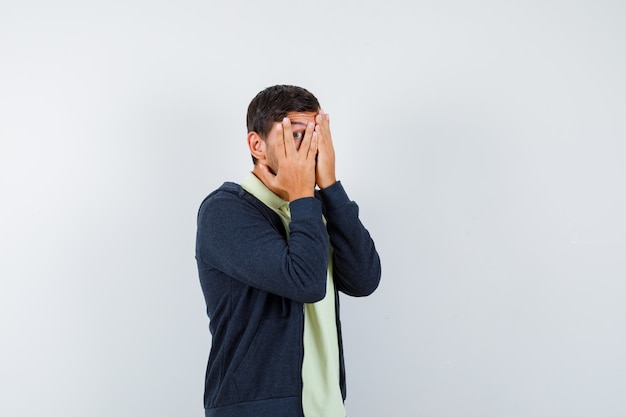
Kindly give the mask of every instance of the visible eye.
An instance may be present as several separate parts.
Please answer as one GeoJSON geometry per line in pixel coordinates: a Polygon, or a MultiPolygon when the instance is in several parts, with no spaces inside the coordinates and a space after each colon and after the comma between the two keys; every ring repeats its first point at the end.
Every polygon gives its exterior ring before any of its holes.
{"type": "Polygon", "coordinates": [[[295,132],[294,131],[293,136],[295,140],[299,140],[303,139],[304,133],[302,132],[295,132]]]}

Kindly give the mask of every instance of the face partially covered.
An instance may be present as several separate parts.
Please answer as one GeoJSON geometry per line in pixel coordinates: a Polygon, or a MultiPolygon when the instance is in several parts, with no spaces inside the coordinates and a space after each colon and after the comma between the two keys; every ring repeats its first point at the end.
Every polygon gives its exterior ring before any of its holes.
{"type": "MultiPolygon", "coordinates": [[[[318,113],[314,112],[289,112],[286,117],[291,121],[291,126],[293,134],[295,147],[299,149],[305,134],[307,124],[311,123],[316,124],[316,117],[318,113]]],[[[278,159],[275,154],[276,150],[276,144],[278,140],[282,140],[283,131],[277,129],[281,122],[275,122],[270,132],[265,139],[265,153],[266,159],[265,163],[275,174],[278,170],[278,159]]]]}

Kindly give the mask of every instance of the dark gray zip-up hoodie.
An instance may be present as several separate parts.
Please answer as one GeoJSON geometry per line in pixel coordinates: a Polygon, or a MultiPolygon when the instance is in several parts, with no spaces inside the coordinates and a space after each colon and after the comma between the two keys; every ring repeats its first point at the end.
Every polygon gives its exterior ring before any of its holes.
{"type": "MultiPolygon", "coordinates": [[[[303,354],[304,304],[319,301],[325,297],[329,239],[333,249],[333,274],[336,290],[354,296],[370,295],[378,286],[381,274],[380,261],[372,239],[358,218],[358,206],[348,198],[340,182],[315,194],[317,198],[303,198],[290,203],[289,241],[279,216],[236,183],[225,183],[204,200],[199,208],[196,247],[196,257],[202,289],[205,297],[212,341],[205,382],[204,406],[207,417],[302,417],[302,381],[301,377],[303,354]],[[328,224],[324,228],[322,213],[328,224]]],[[[340,387],[345,400],[345,384],[338,297],[335,293],[341,370],[340,387]]]]}

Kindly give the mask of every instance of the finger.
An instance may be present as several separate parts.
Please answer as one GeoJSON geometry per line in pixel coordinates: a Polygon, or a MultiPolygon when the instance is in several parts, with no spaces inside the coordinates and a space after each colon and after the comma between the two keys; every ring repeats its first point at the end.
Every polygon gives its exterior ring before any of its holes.
{"type": "Polygon", "coordinates": [[[329,122],[329,114],[320,109],[316,117],[316,121],[317,121],[319,117],[319,122],[316,123],[321,124],[322,121],[329,122]]]}
{"type": "Polygon", "coordinates": [[[276,177],[275,172],[274,174],[270,167],[263,163],[258,164],[261,177],[263,177],[264,182],[272,184],[275,181],[276,177]]]}
{"type": "Polygon", "coordinates": [[[320,111],[321,112],[317,114],[315,119],[317,125],[326,130],[328,127],[328,121],[327,114],[324,113],[320,111]]]}
{"type": "Polygon", "coordinates": [[[330,131],[330,124],[329,115],[326,113],[322,113],[320,116],[322,120],[320,124],[323,132],[324,139],[330,143],[332,142],[332,139],[330,131]]]}
{"type": "Polygon", "coordinates": [[[277,136],[278,140],[276,140],[277,154],[279,156],[283,156],[286,154],[285,151],[285,146],[283,138],[284,136],[284,130],[283,126],[280,122],[277,126],[277,136]]]}
{"type": "Polygon", "coordinates": [[[313,155],[315,158],[317,155],[319,139],[319,134],[315,130],[312,134],[312,137],[310,145],[310,149],[309,154],[313,155]]]}
{"type": "Polygon", "coordinates": [[[315,126],[315,124],[311,122],[310,121],[307,125],[305,132],[304,137],[300,146],[300,149],[305,158],[308,157],[311,144],[311,140],[314,132],[315,126]]]}
{"type": "Polygon", "coordinates": [[[321,115],[323,120],[322,123],[323,127],[328,130],[330,129],[330,119],[329,114],[325,113],[324,113],[321,115]]]}
{"type": "Polygon", "coordinates": [[[319,124],[315,126],[315,131],[317,134],[318,138],[318,142],[317,146],[318,148],[323,147],[324,141],[324,134],[322,128],[320,124],[319,124]]]}
{"type": "Polygon", "coordinates": [[[279,136],[279,142],[284,142],[285,154],[288,158],[294,157],[296,153],[296,149],[294,141],[292,128],[290,119],[285,117],[282,122],[283,134],[283,140],[281,141],[279,136]]]}

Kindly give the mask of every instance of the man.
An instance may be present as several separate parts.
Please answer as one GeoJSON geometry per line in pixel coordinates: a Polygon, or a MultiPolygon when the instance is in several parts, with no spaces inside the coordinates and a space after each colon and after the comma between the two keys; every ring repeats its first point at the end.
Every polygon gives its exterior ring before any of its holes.
{"type": "Polygon", "coordinates": [[[344,417],[345,384],[338,291],[354,296],[367,296],[378,287],[381,272],[379,257],[372,240],[358,218],[358,207],[349,198],[335,176],[335,155],[329,125],[329,117],[321,109],[317,99],[307,90],[294,86],[277,85],[263,90],[249,104],[247,116],[247,142],[255,166],[240,185],[227,182],[205,199],[199,208],[196,254],[200,280],[206,303],[212,342],[206,374],[204,401],[206,417],[344,417]]]}

